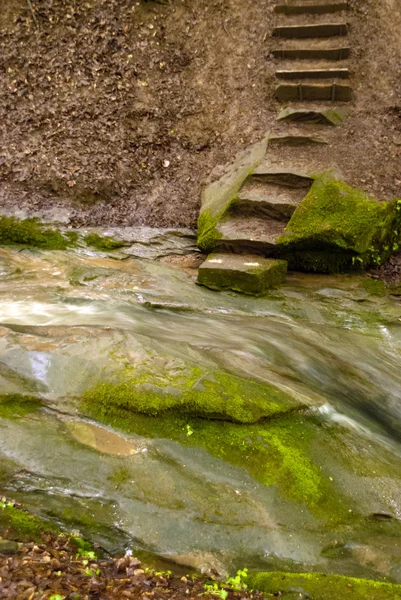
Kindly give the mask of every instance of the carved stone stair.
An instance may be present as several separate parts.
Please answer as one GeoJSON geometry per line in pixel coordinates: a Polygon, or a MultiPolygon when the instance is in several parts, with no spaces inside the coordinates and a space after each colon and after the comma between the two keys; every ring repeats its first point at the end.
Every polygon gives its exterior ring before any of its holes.
{"type": "Polygon", "coordinates": [[[322,2],[315,0],[310,1],[306,0],[302,0],[298,2],[284,3],[277,4],[274,8],[275,12],[279,14],[289,15],[312,14],[328,14],[346,11],[348,7],[348,2],[345,0],[340,0],[336,1],[334,0],[322,2]]]}

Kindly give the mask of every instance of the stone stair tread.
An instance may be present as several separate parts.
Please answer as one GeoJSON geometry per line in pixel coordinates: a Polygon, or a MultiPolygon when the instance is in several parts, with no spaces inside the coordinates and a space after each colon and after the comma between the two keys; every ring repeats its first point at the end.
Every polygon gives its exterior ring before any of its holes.
{"type": "Polygon", "coordinates": [[[275,73],[276,78],[286,80],[301,80],[306,83],[310,82],[314,82],[315,79],[329,79],[337,82],[342,82],[343,79],[347,79],[351,76],[348,68],[343,68],[327,67],[325,68],[297,68],[277,69],[275,73]]]}
{"type": "Polygon", "coordinates": [[[313,40],[305,39],[283,39],[277,38],[275,46],[271,52],[274,58],[284,61],[292,61],[296,60],[303,61],[339,61],[341,63],[349,57],[351,53],[351,48],[347,42],[341,43],[342,38],[334,38],[324,39],[314,38],[313,40]]]}
{"type": "Polygon", "coordinates": [[[286,223],[277,220],[253,216],[249,216],[230,214],[216,226],[221,237],[218,241],[220,246],[242,248],[252,248],[264,251],[273,250],[278,239],[284,231],[286,223]]]}
{"type": "Polygon", "coordinates": [[[326,104],[322,103],[318,104],[311,103],[304,106],[296,105],[297,106],[288,105],[281,110],[277,118],[279,121],[306,122],[317,124],[334,125],[340,125],[347,117],[349,113],[349,105],[338,105],[334,106],[328,103],[326,104]]]}
{"type": "Polygon", "coordinates": [[[349,43],[347,39],[343,38],[327,37],[307,39],[309,38],[279,38],[274,40],[275,48],[280,49],[311,49],[315,50],[336,49],[345,49],[349,47],[349,43]]]}
{"type": "Polygon", "coordinates": [[[299,59],[295,61],[290,59],[280,59],[276,65],[276,71],[328,71],[333,70],[337,71],[342,70],[347,70],[350,74],[349,63],[348,59],[338,60],[334,62],[332,60],[318,59],[299,59]]]}
{"type": "Polygon", "coordinates": [[[329,22],[314,24],[283,25],[277,26],[273,29],[273,35],[277,37],[294,39],[307,39],[316,38],[341,37],[348,35],[349,26],[344,20],[339,22],[329,22]]]}
{"type": "Polygon", "coordinates": [[[269,289],[278,285],[283,282],[287,269],[287,265],[286,261],[274,259],[268,259],[264,258],[259,255],[249,254],[217,253],[213,253],[200,265],[198,275],[197,283],[214,290],[230,290],[251,295],[260,295],[264,293],[269,289]]]}
{"type": "Polygon", "coordinates": [[[302,200],[307,190],[303,188],[294,188],[273,183],[267,182],[263,182],[250,176],[238,194],[238,199],[233,207],[233,211],[237,214],[248,214],[259,216],[266,216],[287,223],[291,217],[295,209],[302,200]]]}
{"type": "Polygon", "coordinates": [[[324,25],[339,24],[347,24],[347,20],[349,19],[349,15],[345,9],[344,11],[333,13],[307,14],[294,14],[288,15],[282,14],[278,14],[276,18],[276,26],[308,26],[324,24],[324,25]]]}
{"type": "Polygon", "coordinates": [[[321,2],[317,0],[307,1],[309,0],[300,0],[302,1],[290,2],[279,2],[275,7],[275,12],[282,14],[301,14],[330,13],[348,10],[348,4],[347,0],[333,0],[321,2]]]}
{"type": "Polygon", "coordinates": [[[302,192],[300,193],[299,188],[292,188],[280,186],[279,184],[269,183],[265,183],[249,178],[241,189],[238,195],[240,200],[251,200],[258,202],[268,201],[274,203],[280,203],[285,202],[289,204],[297,205],[303,196],[302,192]]]}
{"type": "Polygon", "coordinates": [[[270,135],[269,140],[269,145],[277,145],[300,146],[320,144],[328,144],[329,141],[326,136],[324,136],[317,134],[308,133],[304,131],[302,133],[297,130],[293,132],[289,131],[286,133],[279,133],[270,135]]]}
{"type": "Polygon", "coordinates": [[[253,172],[252,177],[264,177],[266,178],[271,177],[272,179],[279,175],[288,176],[292,176],[296,178],[311,180],[312,178],[310,174],[314,172],[314,167],[310,166],[306,166],[303,164],[295,164],[293,163],[289,166],[279,159],[274,163],[270,157],[267,157],[265,162],[259,165],[253,172]]]}
{"type": "Polygon", "coordinates": [[[277,85],[275,89],[275,98],[281,102],[295,101],[307,101],[305,100],[318,101],[348,102],[352,101],[354,96],[352,87],[342,82],[307,82],[303,81],[299,83],[288,82],[277,85]]]}

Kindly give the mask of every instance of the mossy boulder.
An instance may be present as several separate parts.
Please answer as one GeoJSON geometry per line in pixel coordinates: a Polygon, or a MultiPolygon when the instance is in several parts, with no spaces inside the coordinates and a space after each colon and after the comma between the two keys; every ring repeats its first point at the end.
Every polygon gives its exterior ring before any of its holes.
{"type": "Polygon", "coordinates": [[[327,273],[344,272],[383,264],[398,247],[401,216],[401,201],[378,202],[361,190],[355,189],[330,175],[324,175],[317,177],[310,190],[295,211],[288,224],[283,235],[276,241],[280,256],[288,260],[290,269],[327,273]]]}
{"type": "Polygon", "coordinates": [[[274,596],[278,596],[284,600],[292,600],[296,598],[310,598],[316,600],[401,600],[401,585],[354,578],[337,575],[328,575],[320,573],[295,573],[273,572],[262,572],[260,573],[250,573],[247,581],[248,586],[274,596]]]}
{"type": "Polygon", "coordinates": [[[205,252],[210,252],[215,248],[217,239],[219,239],[220,235],[215,226],[234,202],[241,187],[245,180],[253,171],[265,155],[268,141],[268,136],[247,150],[239,154],[233,164],[228,167],[220,178],[209,185],[204,191],[202,195],[202,201],[200,213],[198,221],[198,247],[205,252]]]}
{"type": "Polygon", "coordinates": [[[185,381],[175,382],[161,386],[145,377],[123,377],[120,381],[100,383],[85,392],[83,399],[85,404],[94,406],[101,411],[112,406],[129,410],[133,412],[156,416],[170,413],[192,415],[244,423],[253,423],[261,419],[288,412],[303,405],[301,400],[285,392],[270,384],[240,377],[221,371],[203,373],[201,369],[193,368],[191,376],[185,381]]]}
{"type": "Polygon", "coordinates": [[[11,216],[0,216],[0,245],[25,245],[33,247],[37,247],[46,250],[63,250],[75,244],[78,236],[75,232],[70,232],[63,234],[57,229],[52,229],[45,226],[36,218],[30,218],[21,220],[11,216]]]}

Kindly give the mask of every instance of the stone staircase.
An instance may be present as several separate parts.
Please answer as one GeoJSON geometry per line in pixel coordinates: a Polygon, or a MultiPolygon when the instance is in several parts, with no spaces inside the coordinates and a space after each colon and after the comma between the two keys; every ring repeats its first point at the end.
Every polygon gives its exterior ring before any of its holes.
{"type": "MultiPolygon", "coordinates": [[[[238,289],[238,285],[233,285],[237,272],[243,274],[246,266],[259,273],[264,258],[274,259],[277,255],[276,241],[282,235],[291,216],[312,185],[314,174],[332,169],[329,148],[331,131],[347,117],[353,98],[353,92],[348,61],[351,51],[348,40],[349,26],[347,19],[348,3],[343,0],[279,0],[275,6],[276,24],[272,32],[274,43],[272,54],[276,64],[275,74],[276,82],[274,93],[276,99],[282,106],[275,126],[268,137],[266,154],[251,170],[218,220],[212,245],[200,249],[214,252],[212,262],[208,258],[200,268],[198,282],[217,290],[216,276],[221,279],[220,289],[238,289]],[[213,265],[218,265],[213,279],[213,265]],[[228,269],[224,273],[225,261],[228,269]]],[[[273,260],[263,262],[266,273],[275,269],[273,260]]],[[[269,285],[269,276],[263,279],[265,288],[258,290],[262,294],[269,285]]],[[[201,216],[206,207],[202,203],[201,216]]],[[[276,285],[278,277],[272,277],[276,285]]]]}

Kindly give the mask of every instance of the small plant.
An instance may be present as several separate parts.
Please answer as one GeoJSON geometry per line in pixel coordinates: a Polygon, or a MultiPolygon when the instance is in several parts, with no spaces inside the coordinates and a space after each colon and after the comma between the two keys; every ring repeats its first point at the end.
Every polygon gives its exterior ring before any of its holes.
{"type": "Polygon", "coordinates": [[[213,595],[218,596],[223,600],[227,600],[226,599],[228,595],[228,591],[220,587],[220,583],[215,581],[212,585],[212,583],[205,583],[204,586],[205,593],[213,595]]]}
{"type": "Polygon", "coordinates": [[[206,593],[218,596],[224,600],[228,597],[228,591],[223,588],[227,587],[235,591],[241,591],[247,589],[247,585],[244,580],[248,577],[248,569],[237,570],[237,573],[235,577],[226,577],[225,581],[221,582],[205,583],[204,586],[205,593],[206,593]]]}
{"type": "Polygon", "coordinates": [[[244,580],[248,577],[248,570],[246,568],[242,570],[238,570],[235,577],[227,577],[225,584],[229,587],[236,591],[239,591],[247,589],[247,585],[244,580]]]}
{"type": "Polygon", "coordinates": [[[186,430],[187,436],[191,436],[194,432],[194,431],[190,425],[188,423],[186,426],[186,430]]]}
{"type": "Polygon", "coordinates": [[[100,573],[100,569],[95,569],[87,568],[86,570],[85,568],[85,573],[87,576],[91,576],[91,577],[95,575],[99,575],[100,573]]]}
{"type": "Polygon", "coordinates": [[[50,600],[64,600],[64,597],[59,594],[52,594],[49,599],[50,600]]]}
{"type": "MultiPolygon", "coordinates": [[[[78,548],[77,555],[76,553],[76,558],[86,558],[95,560],[97,558],[95,552],[93,551],[88,551],[87,549],[83,548],[78,548]]],[[[84,564],[86,562],[87,565],[88,561],[83,561],[84,564]]]]}
{"type": "Polygon", "coordinates": [[[0,500],[0,508],[3,509],[8,508],[12,508],[14,507],[14,503],[10,501],[9,502],[5,496],[3,496],[0,500]]]}

